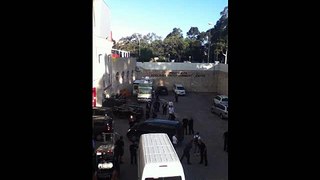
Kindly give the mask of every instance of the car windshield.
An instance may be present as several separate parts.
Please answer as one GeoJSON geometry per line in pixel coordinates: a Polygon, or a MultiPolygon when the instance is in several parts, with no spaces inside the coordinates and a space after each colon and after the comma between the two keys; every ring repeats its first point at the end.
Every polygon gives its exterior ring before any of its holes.
{"type": "Polygon", "coordinates": [[[228,101],[228,98],[223,98],[222,101],[228,101]]]}
{"type": "Polygon", "coordinates": [[[178,90],[186,90],[182,87],[177,87],[178,90]]]}
{"type": "Polygon", "coordinates": [[[142,94],[151,94],[152,89],[148,88],[139,88],[139,93],[142,94]]]}

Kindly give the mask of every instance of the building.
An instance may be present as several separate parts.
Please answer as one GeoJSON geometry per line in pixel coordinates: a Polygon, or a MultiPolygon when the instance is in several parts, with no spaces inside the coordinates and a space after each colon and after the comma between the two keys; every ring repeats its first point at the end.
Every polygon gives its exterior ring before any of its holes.
{"type": "Polygon", "coordinates": [[[130,58],[130,52],[116,49],[112,49],[113,43],[111,26],[110,11],[107,5],[104,0],[93,0],[93,7],[92,16],[93,20],[92,27],[93,32],[92,43],[93,43],[92,50],[92,64],[93,68],[92,81],[92,97],[93,95],[92,104],[93,107],[101,107],[104,99],[112,94],[119,93],[123,89],[130,89],[131,85],[135,77],[135,73],[134,72],[136,64],[136,60],[134,58],[130,58]]]}

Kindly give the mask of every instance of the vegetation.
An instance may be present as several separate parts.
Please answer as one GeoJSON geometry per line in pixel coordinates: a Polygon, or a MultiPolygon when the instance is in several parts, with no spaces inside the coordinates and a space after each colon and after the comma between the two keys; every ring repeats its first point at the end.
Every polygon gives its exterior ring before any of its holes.
{"type": "Polygon", "coordinates": [[[129,51],[131,52],[131,56],[138,57],[138,61],[145,62],[154,61],[161,62],[165,62],[173,60],[177,62],[189,61],[194,62],[208,62],[208,52],[210,49],[209,56],[209,62],[219,61],[222,62],[227,62],[228,42],[228,7],[224,7],[224,11],[220,12],[221,17],[216,23],[214,27],[204,32],[199,31],[198,27],[191,27],[187,34],[186,38],[183,37],[182,30],[175,27],[162,41],[162,38],[154,33],[149,33],[146,35],[136,33],[130,36],[121,38],[118,42],[114,42],[113,48],[129,51]]]}

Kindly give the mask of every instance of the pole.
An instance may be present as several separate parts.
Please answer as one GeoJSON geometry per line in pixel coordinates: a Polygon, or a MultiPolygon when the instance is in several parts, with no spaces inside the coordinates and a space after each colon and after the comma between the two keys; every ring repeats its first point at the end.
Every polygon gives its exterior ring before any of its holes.
{"type": "Polygon", "coordinates": [[[210,48],[210,43],[211,43],[209,39],[209,36],[208,39],[208,62],[209,64],[209,60],[210,48]]]}
{"type": "Polygon", "coordinates": [[[139,59],[140,57],[140,38],[138,38],[139,42],[139,59]]]}

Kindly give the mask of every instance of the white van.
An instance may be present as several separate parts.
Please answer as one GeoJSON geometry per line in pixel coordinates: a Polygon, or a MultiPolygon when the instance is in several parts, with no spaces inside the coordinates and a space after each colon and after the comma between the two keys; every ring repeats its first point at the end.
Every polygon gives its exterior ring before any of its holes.
{"type": "Polygon", "coordinates": [[[139,143],[138,164],[138,180],[152,180],[156,179],[167,180],[185,180],[184,171],[179,158],[167,134],[163,133],[150,133],[141,135],[139,143]]]}
{"type": "Polygon", "coordinates": [[[184,86],[181,84],[174,84],[173,87],[173,92],[178,95],[186,95],[186,92],[184,86]]]}

